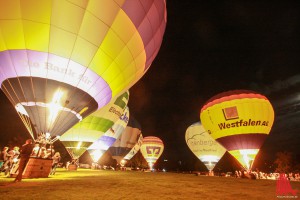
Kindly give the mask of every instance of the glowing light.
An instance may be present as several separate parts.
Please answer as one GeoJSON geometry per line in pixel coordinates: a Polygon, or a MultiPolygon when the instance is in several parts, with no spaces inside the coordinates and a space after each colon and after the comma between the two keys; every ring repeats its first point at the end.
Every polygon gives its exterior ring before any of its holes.
{"type": "Polygon", "coordinates": [[[210,155],[206,155],[199,157],[200,160],[204,162],[211,162],[209,163],[214,162],[218,162],[219,161],[219,157],[218,156],[210,155]]]}
{"type": "Polygon", "coordinates": [[[124,160],[121,160],[120,164],[123,168],[125,166],[126,162],[127,161],[123,159],[124,160]]]}
{"type": "Polygon", "coordinates": [[[148,164],[151,171],[153,170],[154,163],[150,162],[148,164]]]}
{"type": "Polygon", "coordinates": [[[76,148],[76,149],[80,149],[80,147],[82,143],[82,141],[81,141],[79,142],[78,143],[78,144],[76,148]]]}
{"type": "Polygon", "coordinates": [[[62,91],[58,91],[56,92],[55,92],[51,103],[49,105],[48,103],[49,112],[50,110],[49,119],[49,124],[52,124],[56,119],[59,113],[62,108],[61,104],[60,106],[60,101],[63,95],[63,92],[62,91]]]}
{"type": "Polygon", "coordinates": [[[91,153],[90,154],[93,160],[94,162],[95,160],[95,162],[99,160],[103,154],[103,153],[100,149],[96,149],[98,150],[95,150],[91,153]]]}
{"type": "Polygon", "coordinates": [[[46,132],[45,137],[46,139],[50,139],[51,136],[50,133],[46,132]]]}
{"type": "Polygon", "coordinates": [[[79,113],[80,115],[86,111],[87,109],[88,111],[88,107],[84,107],[79,113]]]}
{"type": "Polygon", "coordinates": [[[258,150],[256,149],[246,149],[242,150],[239,150],[240,154],[241,154],[245,165],[246,165],[247,169],[251,169],[250,168],[251,163],[254,161],[253,155],[254,157],[258,152],[258,150]]]}

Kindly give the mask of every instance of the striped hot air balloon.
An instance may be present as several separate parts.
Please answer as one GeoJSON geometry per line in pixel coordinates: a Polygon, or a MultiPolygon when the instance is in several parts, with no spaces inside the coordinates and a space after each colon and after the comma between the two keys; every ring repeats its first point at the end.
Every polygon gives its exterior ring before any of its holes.
{"type": "Polygon", "coordinates": [[[142,143],[140,150],[143,156],[147,162],[150,168],[150,170],[152,170],[154,165],[159,158],[162,154],[164,149],[164,145],[162,140],[160,138],[153,136],[146,136],[148,137],[144,137],[142,143]]]}
{"type": "Polygon", "coordinates": [[[36,133],[49,133],[53,136],[61,135],[78,122],[90,114],[104,106],[113,98],[118,96],[126,91],[144,75],[157,55],[161,45],[166,25],[166,0],[124,0],[120,1],[104,0],[9,0],[1,0],[0,5],[0,86],[17,111],[32,136],[36,133]]]}
{"type": "Polygon", "coordinates": [[[205,129],[210,133],[212,137],[225,147],[230,154],[237,159],[242,166],[247,170],[251,169],[254,160],[258,152],[271,130],[274,120],[274,110],[269,100],[264,96],[253,91],[243,90],[234,90],[219,94],[211,98],[201,109],[200,118],[205,129]]]}
{"type": "MultiPolygon", "coordinates": [[[[110,146],[109,151],[112,156],[112,158],[117,160],[117,162],[123,166],[127,163],[126,162],[123,158],[133,149],[138,142],[141,135],[141,126],[137,120],[131,115],[129,118],[129,121],[124,131],[111,147],[110,146]]],[[[135,154],[137,152],[131,152],[135,154]]]]}
{"type": "Polygon", "coordinates": [[[127,91],[122,95],[117,98],[112,102],[108,104],[104,107],[88,116],[80,122],[76,124],[59,138],[59,139],[63,144],[73,159],[78,159],[87,149],[91,145],[107,132],[116,122],[122,115],[127,105],[129,97],[129,92],[127,91]]]}
{"type": "Polygon", "coordinates": [[[113,144],[120,136],[124,131],[128,123],[130,115],[129,109],[130,108],[126,107],[124,112],[122,115],[110,129],[108,130],[99,138],[87,149],[94,162],[97,162],[101,157],[113,144]]]}
{"type": "Polygon", "coordinates": [[[140,133],[139,137],[137,142],[127,155],[125,156],[123,160],[125,161],[125,163],[129,160],[135,156],[140,149],[142,143],[143,137],[142,133],[140,133]]]}

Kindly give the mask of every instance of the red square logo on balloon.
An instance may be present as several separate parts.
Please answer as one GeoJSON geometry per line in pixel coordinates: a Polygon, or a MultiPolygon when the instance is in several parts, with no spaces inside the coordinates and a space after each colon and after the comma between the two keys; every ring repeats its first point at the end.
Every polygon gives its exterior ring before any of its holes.
{"type": "Polygon", "coordinates": [[[230,107],[222,109],[224,116],[226,120],[236,119],[239,118],[238,113],[237,107],[235,106],[231,107],[230,107]]]}

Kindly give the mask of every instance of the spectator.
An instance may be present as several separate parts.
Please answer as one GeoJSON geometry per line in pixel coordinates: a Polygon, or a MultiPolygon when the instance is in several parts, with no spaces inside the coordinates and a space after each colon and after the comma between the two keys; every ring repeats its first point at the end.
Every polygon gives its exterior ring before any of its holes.
{"type": "Polygon", "coordinates": [[[56,169],[56,168],[58,164],[61,159],[60,153],[58,152],[56,152],[52,158],[53,159],[52,168],[50,174],[51,175],[55,175],[56,169]]]}
{"type": "Polygon", "coordinates": [[[22,175],[25,168],[28,162],[33,149],[32,139],[27,139],[25,143],[25,144],[22,145],[20,155],[20,159],[19,163],[18,174],[14,181],[15,182],[20,182],[22,179],[22,175]]]}
{"type": "Polygon", "coordinates": [[[4,167],[8,160],[8,155],[7,157],[8,153],[8,149],[9,149],[8,147],[4,147],[1,153],[0,162],[1,162],[0,167],[0,174],[3,170],[4,172],[4,167]]]}

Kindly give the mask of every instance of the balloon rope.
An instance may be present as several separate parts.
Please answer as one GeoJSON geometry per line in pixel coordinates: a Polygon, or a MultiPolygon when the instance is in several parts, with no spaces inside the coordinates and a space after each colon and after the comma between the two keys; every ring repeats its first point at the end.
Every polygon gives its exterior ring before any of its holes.
{"type": "Polygon", "coordinates": [[[17,112],[23,123],[28,131],[32,138],[33,140],[34,138],[34,136],[30,120],[25,116],[18,112],[17,112]]]}

